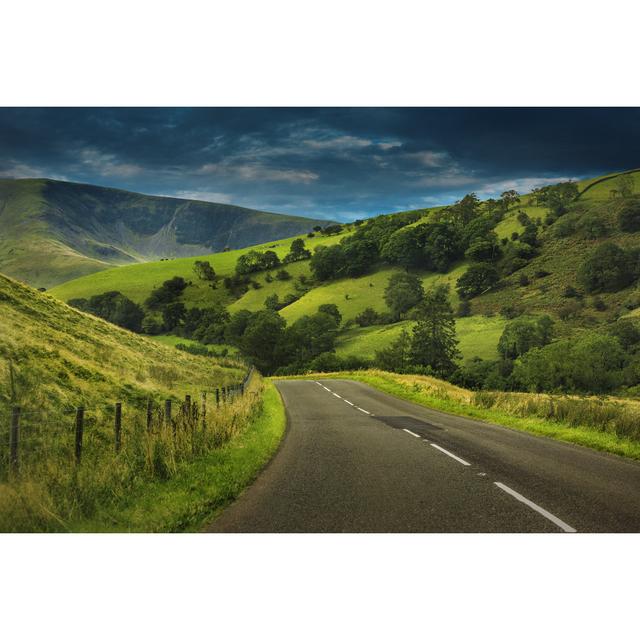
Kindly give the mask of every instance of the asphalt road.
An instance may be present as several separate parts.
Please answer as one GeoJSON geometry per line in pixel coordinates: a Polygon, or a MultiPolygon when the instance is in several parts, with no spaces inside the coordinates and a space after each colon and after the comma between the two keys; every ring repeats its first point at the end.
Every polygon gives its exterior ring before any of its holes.
{"type": "Polygon", "coordinates": [[[289,426],[279,451],[253,485],[212,523],[210,532],[640,532],[640,463],[596,451],[421,407],[391,396],[352,380],[284,380],[276,383],[287,408],[289,426]]]}

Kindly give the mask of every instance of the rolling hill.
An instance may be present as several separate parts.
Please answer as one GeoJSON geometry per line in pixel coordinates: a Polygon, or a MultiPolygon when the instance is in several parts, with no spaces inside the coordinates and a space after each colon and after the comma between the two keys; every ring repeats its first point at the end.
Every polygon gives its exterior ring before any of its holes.
{"type": "Polygon", "coordinates": [[[109,188],[43,179],[1,180],[0,185],[0,272],[38,287],[49,287],[74,278],[115,266],[165,258],[199,255],[228,248],[239,248],[308,231],[319,222],[308,218],[281,215],[224,204],[145,195],[109,188]]]}
{"type": "MultiPolygon", "coordinates": [[[[582,291],[577,281],[577,272],[587,256],[603,242],[613,242],[628,248],[640,246],[640,232],[621,231],[616,218],[622,201],[617,195],[624,173],[578,182],[579,194],[566,214],[554,221],[548,219],[549,210],[531,195],[521,196],[520,202],[510,207],[493,230],[506,248],[524,230],[523,215],[537,225],[540,243],[537,253],[521,267],[501,277],[499,285],[471,299],[471,316],[457,319],[461,351],[466,360],[478,356],[488,360],[495,356],[498,339],[508,319],[514,315],[530,315],[549,314],[558,321],[569,299],[565,293],[568,286],[576,288],[581,307],[578,313],[557,322],[557,335],[568,335],[583,328],[607,324],[621,315],[638,313],[637,309],[628,309],[627,299],[635,293],[635,284],[614,292],[603,292],[595,296],[582,291]],[[599,230],[585,232],[583,222],[595,218],[600,222],[599,230]],[[569,223],[570,230],[562,230],[569,223]]],[[[263,272],[251,275],[256,285],[236,299],[222,286],[212,289],[209,284],[198,280],[193,273],[194,258],[182,258],[170,261],[132,265],[100,272],[65,283],[50,292],[64,301],[117,289],[137,302],[143,302],[153,288],[177,274],[192,282],[181,297],[187,307],[206,307],[220,301],[232,312],[244,309],[255,311],[264,308],[265,299],[276,293],[281,300],[288,294],[296,292],[300,276],[310,280],[311,273],[308,260],[285,265],[292,278],[284,281],[271,278],[263,272]]],[[[386,308],[383,296],[389,276],[404,269],[380,262],[367,275],[314,284],[296,300],[279,312],[289,324],[304,315],[313,314],[321,304],[332,303],[337,305],[344,319],[336,350],[339,355],[355,354],[371,358],[376,350],[388,344],[410,321],[370,327],[354,327],[352,320],[368,306],[382,313],[386,308]]],[[[426,288],[439,283],[448,283],[451,287],[451,301],[455,309],[459,301],[454,285],[471,263],[467,258],[453,265],[446,274],[414,269],[426,288]]],[[[248,249],[203,256],[222,277],[232,275],[237,259],[248,249]]],[[[301,237],[309,249],[338,242],[354,233],[355,225],[346,225],[344,231],[336,236],[301,237]]],[[[292,237],[252,248],[263,250],[271,247],[282,259],[289,249],[292,237]]],[[[640,193],[640,171],[628,172],[634,194],[640,193]]],[[[411,226],[431,221],[438,209],[422,210],[422,217],[411,226]]]]}
{"type": "MultiPolygon", "coordinates": [[[[238,362],[193,356],[136,334],[74,309],[49,296],[0,274],[0,413],[6,412],[11,404],[21,404],[31,411],[49,412],[83,404],[88,406],[119,400],[141,403],[146,397],[161,395],[169,397],[192,392],[194,385],[209,388],[231,384],[242,378],[243,370],[238,362]]],[[[2,424],[6,426],[6,415],[2,415],[2,424]]]]}

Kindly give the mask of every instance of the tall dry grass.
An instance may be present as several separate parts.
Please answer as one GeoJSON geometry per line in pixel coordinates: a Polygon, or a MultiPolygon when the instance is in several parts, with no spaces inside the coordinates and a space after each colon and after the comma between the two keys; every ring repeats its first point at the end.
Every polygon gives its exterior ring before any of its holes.
{"type": "Polygon", "coordinates": [[[26,413],[21,421],[20,440],[20,461],[17,473],[9,467],[9,440],[7,416],[0,416],[0,531],[65,531],[73,521],[91,517],[105,507],[126,500],[128,493],[149,481],[163,481],[175,476],[183,464],[199,457],[231,440],[247,426],[260,407],[263,388],[262,379],[255,373],[251,378],[243,395],[238,393],[217,408],[214,396],[208,395],[205,417],[200,411],[200,396],[194,398],[189,413],[174,402],[171,423],[167,424],[162,406],[156,406],[152,414],[151,429],[147,430],[146,409],[123,406],[121,450],[115,453],[114,408],[108,406],[87,409],[85,420],[82,456],[80,464],[75,463],[74,413],[70,412],[47,416],[26,413]]]}

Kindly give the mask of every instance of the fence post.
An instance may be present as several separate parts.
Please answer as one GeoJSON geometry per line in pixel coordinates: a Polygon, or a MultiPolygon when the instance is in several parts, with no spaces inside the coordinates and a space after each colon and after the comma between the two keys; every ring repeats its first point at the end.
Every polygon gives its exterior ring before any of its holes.
{"type": "Polygon", "coordinates": [[[150,433],[152,429],[152,419],[153,403],[153,399],[148,399],[146,413],[146,425],[147,433],[150,433]]]}
{"type": "Polygon", "coordinates": [[[183,417],[186,424],[191,424],[192,419],[191,408],[191,397],[189,394],[185,394],[185,400],[183,406],[183,417]]]}
{"type": "Polygon", "coordinates": [[[166,400],[165,401],[165,412],[164,410],[165,426],[168,427],[172,422],[172,404],[170,399],[166,400]]]}
{"type": "Polygon", "coordinates": [[[10,434],[10,463],[11,467],[14,472],[18,472],[19,462],[18,452],[19,442],[19,437],[20,415],[21,411],[20,407],[13,407],[12,412],[10,434]]]}
{"type": "Polygon", "coordinates": [[[206,395],[207,397],[206,391],[202,391],[201,394],[201,407],[202,427],[203,431],[206,430],[206,412],[207,408],[206,403],[206,395]]]}
{"type": "Polygon", "coordinates": [[[121,430],[122,408],[122,403],[118,401],[115,405],[115,418],[114,422],[115,438],[115,449],[116,453],[119,453],[121,449],[121,430]]]}
{"type": "Polygon", "coordinates": [[[225,403],[226,401],[226,388],[224,387],[222,387],[222,402],[225,403]]]}
{"type": "Polygon", "coordinates": [[[215,392],[216,404],[216,408],[219,408],[220,402],[220,389],[216,387],[215,392]]]}
{"type": "Polygon", "coordinates": [[[75,428],[75,460],[76,464],[79,464],[81,460],[83,440],[84,420],[84,407],[77,407],[76,411],[75,428]]]}

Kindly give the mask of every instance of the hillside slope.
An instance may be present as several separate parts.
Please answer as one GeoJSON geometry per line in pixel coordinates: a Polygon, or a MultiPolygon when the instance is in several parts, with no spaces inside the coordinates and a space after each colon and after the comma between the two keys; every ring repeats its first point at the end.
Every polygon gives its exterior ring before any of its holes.
{"type": "Polygon", "coordinates": [[[0,271],[37,287],[49,287],[64,281],[114,266],[168,257],[191,256],[222,250],[227,247],[238,248],[305,232],[319,222],[311,219],[263,212],[231,205],[144,195],[115,189],[42,179],[8,180],[0,180],[0,271]]]}
{"type": "MultiPolygon", "coordinates": [[[[591,294],[580,287],[577,276],[579,268],[597,247],[608,241],[628,249],[640,246],[640,232],[621,231],[617,215],[626,202],[619,194],[623,180],[631,181],[632,195],[640,193],[640,170],[581,181],[577,184],[579,195],[568,207],[566,213],[554,220],[547,206],[539,203],[534,195],[522,195],[519,202],[509,207],[493,230],[504,252],[515,246],[525,230],[524,223],[535,224],[539,241],[534,254],[512,270],[505,268],[502,260],[496,263],[501,275],[497,285],[470,299],[470,317],[457,318],[457,329],[464,360],[479,357],[488,360],[497,357],[497,343],[508,320],[518,315],[533,316],[546,313],[556,320],[556,336],[565,336],[589,327],[604,326],[622,315],[640,313],[640,306],[632,305],[628,298],[638,297],[635,283],[619,290],[591,294]]],[[[364,327],[353,327],[354,318],[368,306],[380,313],[387,311],[384,294],[389,278],[404,268],[381,261],[373,265],[366,275],[314,283],[308,259],[284,266],[292,278],[280,280],[265,272],[252,273],[253,286],[236,298],[221,283],[215,288],[195,277],[192,257],[111,269],[66,283],[52,290],[52,294],[65,300],[118,290],[140,303],[165,280],[177,275],[191,282],[180,298],[187,307],[207,307],[221,302],[232,313],[245,309],[251,311],[262,310],[268,297],[276,293],[281,301],[289,294],[298,298],[278,311],[288,324],[313,313],[323,304],[335,304],[341,313],[343,322],[336,346],[337,354],[372,358],[377,350],[389,344],[405,328],[411,329],[410,321],[364,327]],[[300,277],[310,286],[300,287],[300,277]]],[[[455,287],[458,280],[474,262],[464,257],[452,265],[445,274],[414,268],[410,270],[420,278],[425,289],[437,284],[449,284],[452,304],[456,309],[460,300],[455,287]]],[[[222,278],[231,275],[238,259],[248,249],[205,256],[222,278]]],[[[347,225],[342,233],[335,236],[301,237],[309,250],[338,242],[356,233],[357,226],[347,225]]],[[[283,259],[294,237],[253,248],[261,250],[270,248],[283,259]]],[[[422,210],[422,217],[410,226],[420,225],[437,218],[440,209],[422,210]]]]}
{"type": "Polygon", "coordinates": [[[193,356],[155,342],[73,309],[47,295],[0,275],[0,417],[6,425],[6,412],[12,403],[21,405],[31,411],[49,412],[83,404],[89,406],[121,400],[141,404],[150,396],[178,397],[197,388],[212,388],[237,382],[244,374],[239,363],[193,356]]]}

